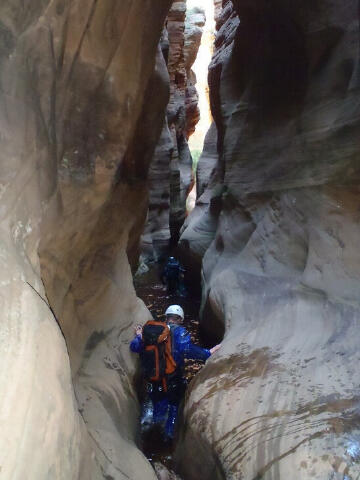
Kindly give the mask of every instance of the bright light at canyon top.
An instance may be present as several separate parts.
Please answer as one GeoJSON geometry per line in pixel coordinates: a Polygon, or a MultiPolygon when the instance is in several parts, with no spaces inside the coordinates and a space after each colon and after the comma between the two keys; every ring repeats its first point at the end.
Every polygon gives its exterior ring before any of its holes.
{"type": "Polygon", "coordinates": [[[199,95],[200,120],[196,127],[196,130],[189,140],[189,147],[192,152],[201,151],[206,133],[210,126],[212,119],[209,106],[208,87],[208,68],[212,55],[215,29],[214,10],[214,0],[187,0],[187,8],[190,9],[196,7],[200,7],[205,11],[206,17],[206,22],[204,29],[200,48],[195,62],[192,68],[196,75],[197,79],[196,87],[199,95]]]}

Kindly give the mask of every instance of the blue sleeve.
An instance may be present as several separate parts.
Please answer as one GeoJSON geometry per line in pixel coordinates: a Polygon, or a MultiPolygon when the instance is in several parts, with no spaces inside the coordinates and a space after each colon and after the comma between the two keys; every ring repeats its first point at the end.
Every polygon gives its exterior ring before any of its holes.
{"type": "Polygon", "coordinates": [[[174,332],[176,345],[178,352],[183,354],[187,358],[198,360],[202,360],[205,361],[211,355],[209,350],[200,347],[195,345],[191,341],[190,335],[184,327],[178,326],[174,332]]]}
{"type": "Polygon", "coordinates": [[[201,360],[206,361],[211,355],[210,351],[207,349],[202,348],[196,345],[195,345],[190,341],[186,350],[185,349],[185,354],[186,358],[189,358],[197,360],[201,360]]]}
{"type": "Polygon", "coordinates": [[[138,335],[131,341],[130,346],[130,350],[134,353],[140,353],[143,349],[143,344],[142,339],[140,335],[138,335]]]}

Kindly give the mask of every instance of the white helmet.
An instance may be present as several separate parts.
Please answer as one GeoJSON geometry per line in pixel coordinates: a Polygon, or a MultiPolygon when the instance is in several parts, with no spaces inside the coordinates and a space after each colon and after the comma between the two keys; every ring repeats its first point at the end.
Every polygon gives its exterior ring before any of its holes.
{"type": "Polygon", "coordinates": [[[184,321],[184,312],[180,305],[172,305],[168,307],[165,313],[165,315],[176,315],[180,316],[184,321]]]}

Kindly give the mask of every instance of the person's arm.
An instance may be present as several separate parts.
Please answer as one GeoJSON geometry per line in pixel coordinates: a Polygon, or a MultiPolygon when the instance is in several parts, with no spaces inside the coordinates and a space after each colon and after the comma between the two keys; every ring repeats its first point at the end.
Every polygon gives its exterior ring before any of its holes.
{"type": "Polygon", "coordinates": [[[188,358],[203,360],[205,361],[218,350],[220,349],[221,345],[222,344],[219,344],[209,349],[202,348],[198,346],[193,344],[190,342],[189,348],[189,352],[191,352],[191,356],[187,357],[188,358]]]}
{"type": "Polygon", "coordinates": [[[210,350],[195,345],[190,341],[190,342],[185,353],[186,358],[190,358],[190,359],[206,361],[211,355],[211,354],[210,350]]]}
{"type": "Polygon", "coordinates": [[[135,334],[136,334],[135,338],[131,341],[130,346],[130,350],[134,353],[139,353],[141,352],[143,348],[142,333],[142,328],[139,324],[135,329],[135,334]]]}
{"type": "Polygon", "coordinates": [[[211,354],[210,350],[194,345],[191,341],[190,335],[185,328],[181,327],[177,327],[175,331],[176,339],[176,343],[178,346],[180,353],[183,353],[186,358],[205,361],[209,358],[211,354]]]}

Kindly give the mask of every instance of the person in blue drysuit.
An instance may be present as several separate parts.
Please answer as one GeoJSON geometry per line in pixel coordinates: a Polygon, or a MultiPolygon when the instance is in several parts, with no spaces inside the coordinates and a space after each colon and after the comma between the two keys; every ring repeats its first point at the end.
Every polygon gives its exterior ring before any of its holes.
{"type": "Polygon", "coordinates": [[[162,282],[167,285],[167,290],[168,294],[176,294],[178,290],[182,287],[183,289],[183,278],[185,270],[180,264],[174,257],[169,257],[167,264],[165,266],[163,273],[161,277],[162,282]]]}
{"type": "MultiPolygon", "coordinates": [[[[167,377],[167,392],[164,392],[161,383],[155,383],[151,382],[146,387],[153,405],[153,420],[154,424],[160,424],[166,420],[165,429],[165,439],[170,441],[174,438],[175,426],[178,413],[179,405],[184,395],[186,387],[186,381],[184,377],[184,359],[188,358],[205,361],[221,347],[217,345],[211,349],[202,348],[192,343],[190,335],[185,328],[179,325],[184,319],[184,313],[182,308],[178,305],[170,305],[165,312],[166,319],[165,321],[170,328],[172,345],[172,355],[177,365],[175,372],[167,377]]],[[[136,330],[136,335],[130,345],[131,352],[141,354],[144,348],[141,333],[141,328],[139,325],[136,330]]]]}

